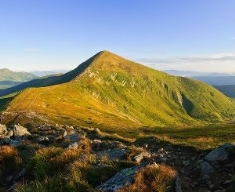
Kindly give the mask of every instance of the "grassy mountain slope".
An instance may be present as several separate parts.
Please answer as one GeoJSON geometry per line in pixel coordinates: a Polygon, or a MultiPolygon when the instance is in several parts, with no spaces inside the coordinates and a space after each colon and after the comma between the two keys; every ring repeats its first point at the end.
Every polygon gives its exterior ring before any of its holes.
{"type": "Polygon", "coordinates": [[[37,76],[30,73],[24,72],[14,72],[8,69],[4,68],[2,69],[0,69],[0,89],[4,89],[6,88],[15,86],[23,82],[29,81],[33,79],[37,78],[37,76]]]}
{"type": "Polygon", "coordinates": [[[78,123],[84,125],[92,125],[103,127],[137,127],[146,125],[149,126],[177,126],[194,125],[199,124],[199,120],[208,120],[213,121],[229,119],[235,114],[235,106],[233,102],[214,88],[198,81],[180,77],[175,77],[152,69],[125,59],[106,51],[102,51],[89,59],[74,70],[62,76],[54,77],[51,82],[46,79],[46,85],[53,84],[58,84],[52,86],[27,89],[16,96],[4,112],[16,112],[16,114],[27,114],[35,117],[42,117],[51,121],[63,123],[78,123]]]}

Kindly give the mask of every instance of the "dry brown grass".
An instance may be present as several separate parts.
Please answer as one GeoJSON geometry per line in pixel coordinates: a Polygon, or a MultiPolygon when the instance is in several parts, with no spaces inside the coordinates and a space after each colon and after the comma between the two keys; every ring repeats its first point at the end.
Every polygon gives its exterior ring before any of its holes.
{"type": "Polygon", "coordinates": [[[117,191],[120,192],[144,192],[148,191],[149,192],[161,192],[172,191],[173,189],[173,182],[176,176],[176,171],[171,168],[171,167],[160,165],[150,165],[145,168],[144,168],[135,175],[134,182],[131,184],[117,191]]]}
{"type": "Polygon", "coordinates": [[[22,159],[19,154],[17,150],[14,148],[10,146],[1,146],[0,149],[0,178],[7,175],[12,174],[19,168],[22,162],[22,159]]]}

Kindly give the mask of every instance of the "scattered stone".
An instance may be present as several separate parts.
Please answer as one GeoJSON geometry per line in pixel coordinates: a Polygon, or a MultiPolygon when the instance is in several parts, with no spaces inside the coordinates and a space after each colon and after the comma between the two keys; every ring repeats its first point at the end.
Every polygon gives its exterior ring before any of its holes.
{"type": "Polygon", "coordinates": [[[7,131],[7,127],[5,125],[1,124],[0,125],[0,135],[6,135],[7,131]]]}
{"type": "Polygon", "coordinates": [[[104,192],[116,192],[118,189],[123,187],[127,185],[132,183],[133,182],[135,173],[141,168],[144,166],[135,166],[137,167],[133,167],[125,169],[124,169],[119,172],[107,181],[102,184],[95,189],[97,189],[104,192]]]}
{"type": "Polygon", "coordinates": [[[97,144],[101,144],[103,142],[101,140],[95,139],[92,141],[92,143],[97,144]]]}
{"type": "Polygon", "coordinates": [[[10,146],[15,147],[17,147],[21,145],[21,142],[17,140],[11,140],[10,145],[10,146]]]}
{"type": "Polygon", "coordinates": [[[14,136],[14,134],[13,130],[9,130],[6,135],[6,137],[9,137],[10,138],[14,136]]]}
{"type": "Polygon", "coordinates": [[[46,146],[49,145],[50,141],[48,137],[44,136],[40,137],[37,138],[39,139],[37,139],[39,144],[46,145],[46,146]]]}
{"type": "Polygon", "coordinates": [[[143,147],[147,149],[148,148],[148,144],[144,144],[143,147]]]}
{"type": "Polygon", "coordinates": [[[21,141],[19,140],[23,139],[28,136],[31,135],[28,131],[27,128],[24,127],[18,124],[19,125],[14,125],[13,131],[15,140],[21,141]]]}
{"type": "Polygon", "coordinates": [[[96,134],[101,135],[99,134],[103,134],[102,133],[99,128],[95,128],[95,130],[94,130],[96,134]]]}
{"type": "Polygon", "coordinates": [[[143,152],[133,158],[137,163],[139,163],[145,158],[151,158],[151,154],[147,152],[143,152]]]}
{"type": "Polygon", "coordinates": [[[120,160],[124,159],[127,153],[126,149],[122,149],[116,148],[117,149],[107,150],[104,154],[108,156],[109,159],[114,160],[120,160]]]}
{"type": "Polygon", "coordinates": [[[69,149],[77,149],[79,146],[77,142],[75,142],[71,144],[66,148],[69,149]]]}
{"type": "Polygon", "coordinates": [[[233,181],[231,180],[227,180],[222,184],[225,185],[229,184],[233,181]]]}
{"type": "Polygon", "coordinates": [[[67,131],[65,129],[61,129],[59,133],[59,136],[63,136],[61,137],[64,138],[67,136],[67,131]]]}
{"type": "Polygon", "coordinates": [[[71,142],[78,142],[80,139],[80,135],[76,133],[75,134],[71,134],[66,136],[65,138],[69,140],[71,142]]]}

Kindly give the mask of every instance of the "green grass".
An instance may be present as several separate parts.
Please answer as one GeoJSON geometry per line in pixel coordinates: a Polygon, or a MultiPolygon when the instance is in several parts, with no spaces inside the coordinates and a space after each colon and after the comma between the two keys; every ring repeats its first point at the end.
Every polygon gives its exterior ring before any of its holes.
{"type": "Polygon", "coordinates": [[[127,138],[131,140],[135,139],[138,140],[140,139],[147,142],[150,138],[154,138],[162,142],[170,142],[171,144],[178,145],[193,147],[199,150],[205,150],[214,148],[227,142],[235,143],[235,124],[215,124],[213,125],[209,125],[201,127],[181,128],[174,127],[162,128],[157,128],[145,127],[137,129],[119,130],[105,130],[111,135],[117,132],[120,137],[127,138]]]}
{"type": "Polygon", "coordinates": [[[18,95],[9,103],[7,112],[17,112],[20,114],[36,113],[53,123],[70,124],[76,124],[91,127],[128,129],[145,126],[158,127],[191,127],[204,125],[208,122],[221,122],[231,120],[235,114],[235,105],[233,101],[226,97],[214,88],[198,81],[185,78],[171,76],[167,74],[144,66],[122,58],[109,52],[105,51],[96,55],[85,62],[79,67],[63,76],[58,76],[58,85],[38,88],[31,88],[27,89],[18,95]],[[59,84],[63,78],[64,77],[63,84],[59,84]]]}

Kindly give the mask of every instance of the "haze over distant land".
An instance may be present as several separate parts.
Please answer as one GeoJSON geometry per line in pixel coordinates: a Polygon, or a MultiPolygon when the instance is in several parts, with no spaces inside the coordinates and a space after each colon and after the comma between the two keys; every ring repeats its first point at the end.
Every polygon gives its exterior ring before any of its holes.
{"type": "Polygon", "coordinates": [[[115,1],[101,0],[77,1],[73,0],[69,1],[60,0],[56,1],[36,0],[32,1],[26,0],[24,1],[5,1],[1,2],[0,11],[1,34],[0,39],[1,44],[0,51],[0,68],[8,68],[14,71],[40,71],[69,70],[76,68],[76,66],[90,56],[101,50],[109,50],[129,59],[146,64],[151,67],[160,70],[186,70],[202,72],[219,72],[226,73],[235,72],[235,24],[234,22],[235,14],[234,10],[235,2],[230,0],[223,0],[205,1],[203,0],[191,1],[180,0],[169,3],[162,1],[153,1],[131,0],[127,2],[123,0],[115,1]]]}

